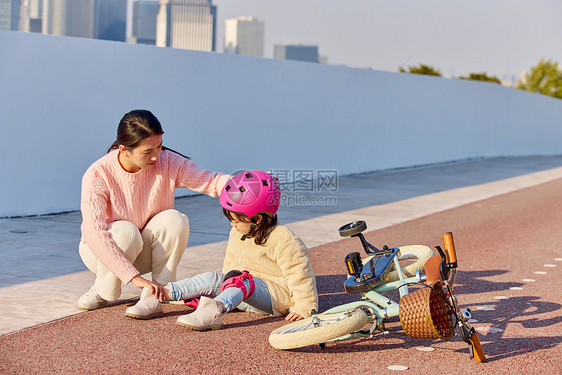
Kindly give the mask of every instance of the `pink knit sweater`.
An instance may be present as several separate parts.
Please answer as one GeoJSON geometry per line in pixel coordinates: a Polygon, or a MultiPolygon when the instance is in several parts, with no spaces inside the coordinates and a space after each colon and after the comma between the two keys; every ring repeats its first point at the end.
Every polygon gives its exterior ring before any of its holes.
{"type": "Polygon", "coordinates": [[[143,169],[135,173],[129,173],[122,168],[118,160],[118,150],[113,150],[92,164],[85,173],[82,180],[81,207],[83,221],[81,226],[82,234],[82,241],[86,243],[97,258],[125,284],[140,272],[128,261],[112,239],[107,229],[110,222],[125,220],[132,223],[141,231],[151,218],[160,212],[173,208],[175,188],[186,188],[215,197],[219,195],[224,185],[231,176],[200,169],[194,162],[170,151],[163,150],[156,164],[151,169],[143,169]]]}

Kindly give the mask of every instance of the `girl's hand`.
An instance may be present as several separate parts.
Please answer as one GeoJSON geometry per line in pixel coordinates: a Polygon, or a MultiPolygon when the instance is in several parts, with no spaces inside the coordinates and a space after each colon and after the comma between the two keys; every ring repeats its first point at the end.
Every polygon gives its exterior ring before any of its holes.
{"type": "Polygon", "coordinates": [[[148,280],[137,274],[131,281],[132,284],[141,289],[145,288],[149,288],[151,294],[155,296],[159,301],[163,301],[166,297],[166,292],[165,294],[164,288],[157,283],[153,281],[148,280]]]}
{"type": "Polygon", "coordinates": [[[285,320],[290,321],[296,321],[304,319],[304,317],[297,313],[291,312],[293,313],[289,313],[285,318],[285,320]]]}

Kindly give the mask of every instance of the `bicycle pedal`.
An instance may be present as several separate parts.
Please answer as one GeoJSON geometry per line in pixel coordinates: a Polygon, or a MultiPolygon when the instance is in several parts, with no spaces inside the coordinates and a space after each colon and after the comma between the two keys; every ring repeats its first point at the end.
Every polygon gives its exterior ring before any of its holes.
{"type": "Polygon", "coordinates": [[[378,331],[380,332],[370,334],[369,338],[375,338],[375,336],[390,334],[390,331],[378,331]]]}

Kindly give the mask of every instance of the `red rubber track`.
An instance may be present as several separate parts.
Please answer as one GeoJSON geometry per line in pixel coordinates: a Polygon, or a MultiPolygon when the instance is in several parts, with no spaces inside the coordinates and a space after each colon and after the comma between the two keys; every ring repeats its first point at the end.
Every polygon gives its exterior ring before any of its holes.
{"type": "MultiPolygon", "coordinates": [[[[562,372],[562,321],[561,262],[554,259],[562,257],[562,179],[552,182],[478,202],[365,234],[367,240],[378,247],[386,244],[392,247],[413,244],[439,245],[443,233],[453,231],[459,264],[456,290],[461,308],[471,307],[488,362],[477,363],[469,358],[467,346],[458,335],[450,342],[411,339],[404,334],[396,317],[386,326],[390,333],[376,338],[329,344],[323,350],[317,346],[288,351],[277,351],[268,345],[269,332],[286,323],[281,319],[239,312],[226,314],[224,331],[192,332],[175,324],[176,317],[184,312],[184,306],[164,305],[164,318],[147,321],[132,320],[123,316],[127,304],[84,313],[0,337],[0,374],[26,373],[165,374],[211,373],[254,374],[395,373],[386,368],[390,365],[407,365],[411,374],[433,373],[462,374],[502,374],[514,372],[528,374],[554,374],[562,372]],[[420,346],[432,346],[436,351],[422,352],[415,349],[420,346]],[[477,310],[481,306],[496,310],[477,310]],[[544,267],[551,263],[558,267],[544,267]]],[[[345,268],[343,260],[348,251],[360,251],[359,240],[352,238],[311,249],[310,256],[317,276],[321,311],[357,297],[343,293],[345,268]]],[[[344,223],[334,223],[332,230],[336,238],[338,227],[344,223]]]]}

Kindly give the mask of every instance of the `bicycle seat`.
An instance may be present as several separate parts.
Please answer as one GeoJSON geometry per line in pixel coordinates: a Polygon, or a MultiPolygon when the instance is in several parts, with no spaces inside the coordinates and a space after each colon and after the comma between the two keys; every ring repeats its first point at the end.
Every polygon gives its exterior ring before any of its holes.
{"type": "Polygon", "coordinates": [[[359,277],[351,276],[344,282],[344,287],[347,293],[355,293],[366,292],[379,285],[385,280],[386,276],[391,270],[394,263],[393,260],[396,255],[400,250],[399,248],[392,248],[378,254],[373,255],[367,262],[363,264],[363,268],[359,277]]]}

